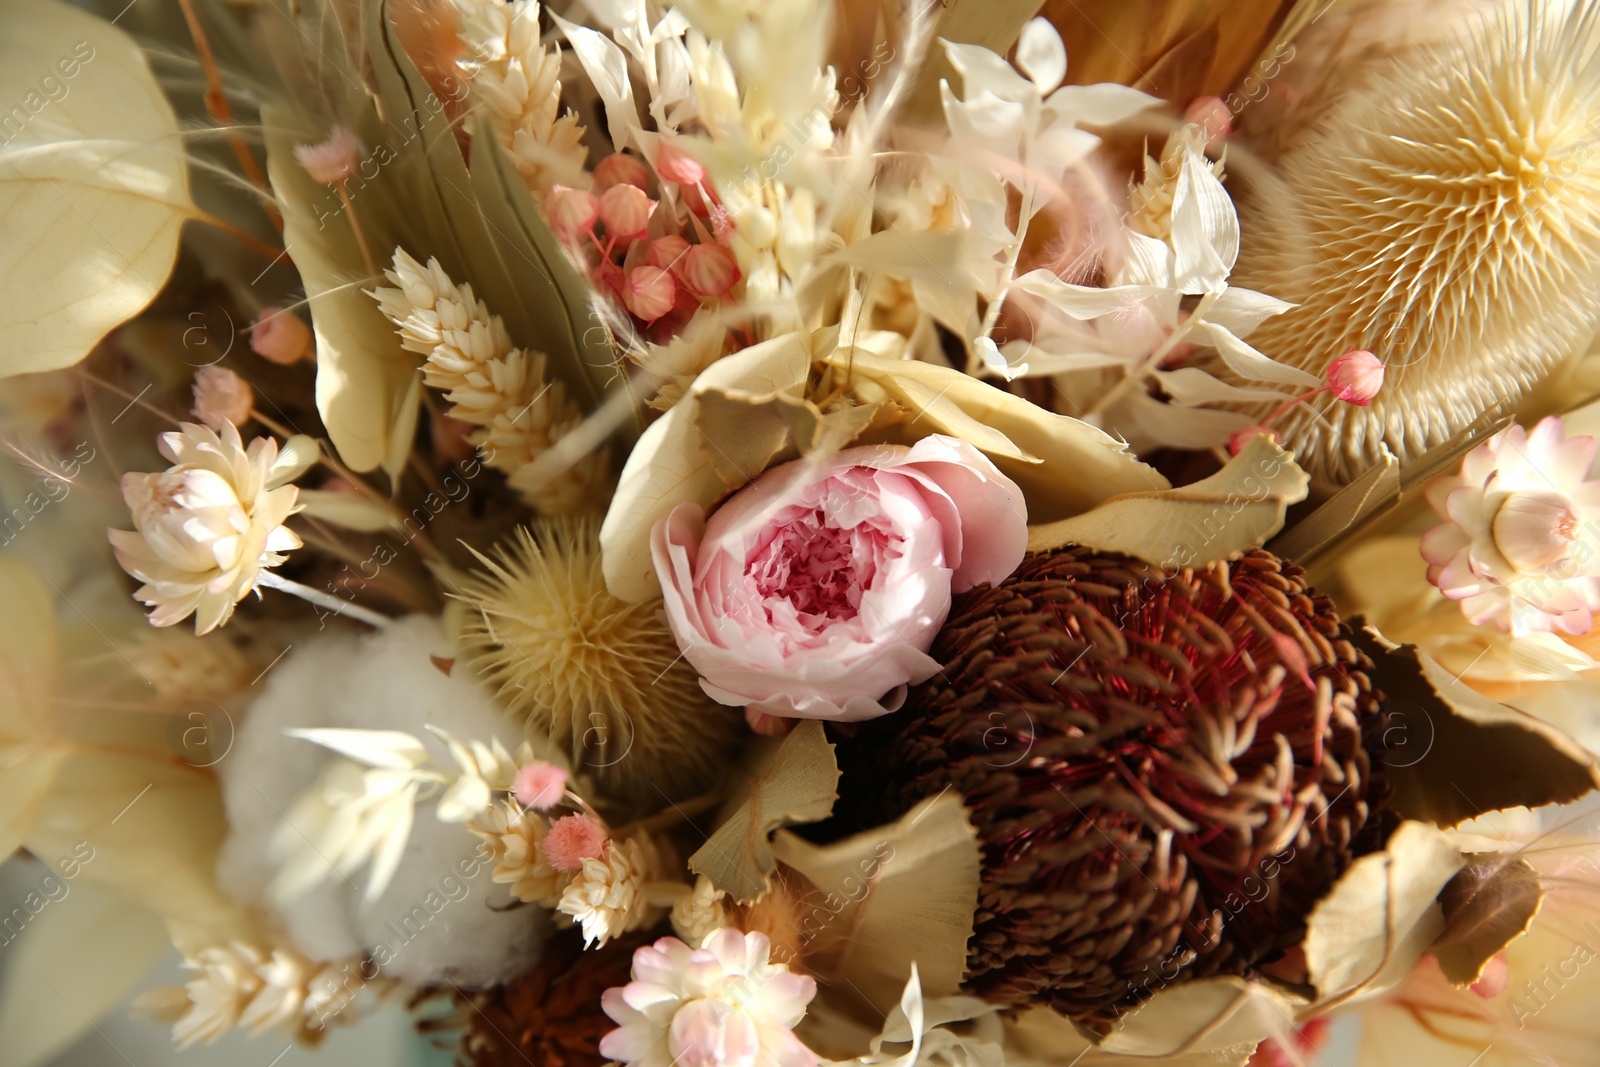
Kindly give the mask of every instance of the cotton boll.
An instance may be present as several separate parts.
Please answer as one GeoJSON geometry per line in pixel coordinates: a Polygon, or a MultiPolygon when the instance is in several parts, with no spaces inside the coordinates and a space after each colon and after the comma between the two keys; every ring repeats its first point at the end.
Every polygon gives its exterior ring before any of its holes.
{"type": "Polygon", "coordinates": [[[270,672],[237,735],[232,753],[218,765],[230,829],[219,864],[219,879],[233,895],[279,914],[295,947],[317,960],[333,959],[371,950],[386,973],[417,983],[447,979],[467,987],[509,978],[536,959],[548,922],[541,909],[490,910],[489,904],[505,902],[505,890],[490,881],[490,866],[476,860],[477,841],[460,825],[439,822],[430,802],[419,803],[411,835],[396,873],[381,898],[363,904],[367,869],[335,874],[284,907],[275,907],[265,889],[277,870],[268,846],[284,815],[336,755],[310,742],[285,736],[285,729],[324,727],[401,730],[420,738],[441,767],[455,766],[443,744],[424,728],[429,723],[460,737],[486,742],[496,738],[513,751],[523,736],[465,670],[447,675],[429,658],[454,656],[438,619],[419,614],[363,637],[329,633],[301,642],[270,672]]]}

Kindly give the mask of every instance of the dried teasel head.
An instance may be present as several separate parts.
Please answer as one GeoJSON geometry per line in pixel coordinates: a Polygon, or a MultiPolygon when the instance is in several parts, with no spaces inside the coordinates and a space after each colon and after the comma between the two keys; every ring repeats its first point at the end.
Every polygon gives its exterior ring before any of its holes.
{"type": "Polygon", "coordinates": [[[565,751],[577,772],[593,779],[608,800],[657,807],[711,785],[718,777],[743,730],[742,712],[713,702],[701,689],[695,671],[683,658],[656,602],[626,603],[609,594],[603,578],[596,525],[586,521],[562,521],[521,529],[491,557],[479,556],[483,568],[459,582],[454,594],[468,606],[461,639],[468,661],[493,686],[512,711],[527,716],[530,730],[565,751]]]}
{"type": "Polygon", "coordinates": [[[862,733],[844,758],[846,789],[875,799],[855,802],[865,820],[908,809],[919,799],[953,788],[963,797],[984,847],[984,865],[966,986],[989,1001],[1016,1006],[1039,1004],[1082,1017],[1128,1005],[1174,981],[1219,973],[1246,973],[1300,942],[1309,909],[1359,854],[1377,843],[1375,811],[1387,792],[1373,771],[1384,716],[1366,673],[1370,666],[1327,600],[1307,587],[1299,569],[1261,550],[1202,570],[1167,571],[1131,558],[1071,548],[1030,557],[1000,586],[981,586],[959,597],[932,651],[944,672],[911,691],[905,709],[874,734],[862,733]]]}
{"type": "Polygon", "coordinates": [[[1368,408],[1353,408],[1325,396],[1291,410],[1276,426],[1300,463],[1325,482],[1344,483],[1380,460],[1385,445],[1405,462],[1451,439],[1492,408],[1510,408],[1589,339],[1600,320],[1600,292],[1591,283],[1600,262],[1600,153],[1595,152],[1595,127],[1600,118],[1600,3],[1518,0],[1459,40],[1408,52],[1329,110],[1319,133],[1283,156],[1281,185],[1243,204],[1241,252],[1231,282],[1297,303],[1297,307],[1260,325],[1249,343],[1275,359],[1320,374],[1334,358],[1353,348],[1373,351],[1387,364],[1389,379],[1368,408]]]}

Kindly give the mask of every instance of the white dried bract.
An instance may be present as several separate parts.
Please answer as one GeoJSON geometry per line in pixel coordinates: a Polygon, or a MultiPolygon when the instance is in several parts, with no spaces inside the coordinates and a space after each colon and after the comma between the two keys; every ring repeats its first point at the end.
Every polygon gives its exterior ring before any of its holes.
{"type": "Polygon", "coordinates": [[[469,829],[481,839],[493,864],[492,879],[494,883],[507,885],[512,896],[525,903],[536,903],[553,910],[559,902],[562,892],[572,877],[570,872],[558,871],[549,866],[541,846],[550,826],[544,818],[508,801],[490,807],[469,822],[469,829]]]}
{"type": "Polygon", "coordinates": [[[664,879],[676,858],[665,854],[664,849],[648,836],[643,834],[609,842],[601,858],[585,858],[580,869],[562,893],[556,910],[570,917],[581,927],[587,946],[598,946],[626,932],[649,926],[662,916],[662,908],[653,901],[652,885],[664,879]]]}
{"type": "Polygon", "coordinates": [[[581,186],[589,184],[583,168],[586,154],[582,141],[584,130],[574,113],[561,114],[560,52],[543,46],[540,40],[540,6],[537,0],[453,0],[460,19],[459,36],[469,55],[457,64],[469,78],[471,97],[485,115],[497,141],[507,150],[532,191],[541,196],[554,184],[581,186]]]}
{"type": "Polygon", "coordinates": [[[604,500],[609,458],[604,450],[589,453],[559,475],[536,486],[518,486],[518,475],[581,422],[582,412],[568,400],[562,384],[546,379],[545,356],[513,346],[502,320],[476,298],[470,285],[456,285],[434,258],[424,265],[397,247],[387,278],[394,285],[369,291],[386,317],[398,326],[404,349],[425,355],[424,384],[444,392],[453,406],[447,414],[476,427],[467,440],[482,449],[487,465],[505,472],[529,505],[545,514],[567,514],[590,509],[604,500]]]}
{"type": "Polygon", "coordinates": [[[156,627],[173,625],[194,613],[197,633],[205,634],[228,620],[236,604],[258,586],[262,569],[278,566],[302,541],[283,521],[297,511],[297,489],[289,484],[309,467],[317,453],[305,438],[297,438],[280,454],[276,440],[258,437],[246,449],[235,426],[225,422],[220,433],[198,424],[183,423],[180,431],[161,434],[158,448],[175,466],[161,473],[129,472],[122,477],[122,491],[137,530],[108,533],[120,566],[145,583],[134,596],[154,609],[149,619],[156,627]]]}
{"type": "Polygon", "coordinates": [[[730,915],[726,902],[727,894],[704,876],[700,876],[691,892],[681,897],[672,907],[671,922],[674,930],[690,947],[699,947],[709,935],[717,930],[730,925],[730,915]]]}
{"type": "Polygon", "coordinates": [[[185,960],[185,967],[198,973],[186,985],[153,990],[135,1001],[134,1010],[158,1021],[171,1023],[179,1048],[211,1043],[237,1028],[254,1036],[273,1029],[284,1030],[308,1046],[320,1041],[329,1022],[355,1022],[354,1001],[362,988],[381,995],[395,986],[393,980],[380,976],[369,961],[354,959],[317,963],[285,945],[268,948],[242,942],[205,948],[185,960]]]}

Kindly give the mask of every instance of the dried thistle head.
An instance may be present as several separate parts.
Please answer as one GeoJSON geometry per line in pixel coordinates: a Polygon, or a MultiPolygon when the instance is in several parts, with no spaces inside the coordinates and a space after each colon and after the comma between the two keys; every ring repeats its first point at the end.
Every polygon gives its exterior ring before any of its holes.
{"type": "Polygon", "coordinates": [[[1351,348],[1371,350],[1388,364],[1388,382],[1369,408],[1353,408],[1324,396],[1293,409],[1277,427],[1302,464],[1324,481],[1346,482],[1378,460],[1384,445],[1405,461],[1452,438],[1490,409],[1509,409],[1590,337],[1600,320],[1600,291],[1592,283],[1600,263],[1600,3],[1581,0],[1564,11],[1552,0],[1522,0],[1457,42],[1411,52],[1329,111],[1321,131],[1283,157],[1281,188],[1260,191],[1242,213],[1243,244],[1232,281],[1299,304],[1251,333],[1250,343],[1275,359],[1316,373],[1351,348]]]}
{"type": "Polygon", "coordinates": [[[608,593],[601,570],[597,530],[592,522],[549,522],[518,530],[511,541],[498,546],[493,558],[478,555],[483,568],[462,581],[455,594],[470,607],[461,638],[466,656],[512,711],[528,716],[530,730],[565,751],[577,771],[594,779],[607,799],[657,806],[710,785],[721,772],[742,728],[742,713],[714,702],[701,691],[695,670],[684,660],[656,602],[626,603],[608,593]]]}

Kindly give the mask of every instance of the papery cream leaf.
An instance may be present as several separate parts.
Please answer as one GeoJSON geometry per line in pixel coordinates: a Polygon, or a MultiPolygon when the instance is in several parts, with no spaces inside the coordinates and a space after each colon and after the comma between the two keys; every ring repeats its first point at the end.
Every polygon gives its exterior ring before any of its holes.
{"type": "MultiPolygon", "coordinates": [[[[756,344],[715,362],[697,377],[686,396],[646,430],[630,453],[600,531],[603,570],[610,593],[631,603],[657,595],[660,588],[648,546],[653,527],[679,504],[693,501],[708,508],[727,493],[729,487],[718,475],[711,447],[727,448],[719,442],[705,442],[693,418],[698,392],[731,389],[754,395],[779,392],[796,393],[804,387],[813,355],[809,336],[793,332],[756,344]]],[[[757,466],[752,456],[727,454],[723,463],[728,469],[749,470],[757,466]]]]}
{"type": "Polygon", "coordinates": [[[366,497],[344,492],[299,489],[297,501],[303,508],[302,514],[347,528],[364,532],[376,532],[390,528],[396,521],[394,511],[366,497]]]}
{"type": "Polygon", "coordinates": [[[821,847],[783,830],[772,841],[777,860],[807,878],[823,901],[821,907],[801,916],[800,932],[809,966],[823,983],[845,982],[881,1013],[893,1007],[908,968],[920,967],[927,993],[937,997],[960,992],[979,891],[981,856],[975,832],[957,795],[946,793],[921,802],[897,821],[821,847]]]}
{"type": "Polygon", "coordinates": [[[1392,718],[1385,776],[1394,788],[1392,807],[1407,818],[1428,819],[1446,827],[1497,809],[1573,802],[1600,786],[1600,772],[1592,752],[1548,723],[1476,692],[1411,645],[1396,645],[1357,618],[1352,621],[1352,639],[1374,663],[1373,682],[1386,696],[1392,718]]]}
{"type": "Polygon", "coordinates": [[[820,411],[796,391],[755,394],[741,390],[706,387],[693,390],[690,419],[699,432],[698,443],[724,485],[732,491],[749,483],[772,463],[775,458],[792,446],[791,418],[813,413],[820,421],[820,411]]]}
{"type": "Polygon", "coordinates": [[[1166,478],[1134,457],[1125,445],[1083,421],[1054,413],[955,369],[916,361],[887,359],[858,350],[828,357],[827,362],[864,404],[888,399],[909,413],[899,432],[908,438],[943,432],[961,438],[988,453],[1006,475],[1016,481],[1026,494],[1030,518],[1044,521],[1080,513],[1119,493],[1168,489],[1166,478]]]}
{"type": "MultiPolygon", "coordinates": [[[[7,944],[7,964],[13,976],[0,995],[0,1047],[5,1048],[8,1067],[32,1067],[50,1062],[89,1031],[94,1022],[126,997],[171,946],[159,914],[129,903],[110,891],[90,884],[66,882],[65,894],[34,914],[13,945],[7,944]]],[[[25,867],[20,869],[35,878],[40,875],[25,867]]]]}
{"type": "Polygon", "coordinates": [[[401,770],[409,770],[423,766],[431,759],[421,741],[412,735],[401,731],[332,728],[300,729],[296,728],[284,731],[290,736],[310,741],[372,767],[401,770]]]}
{"type": "Polygon", "coordinates": [[[628,71],[627,57],[620,47],[604,34],[573,23],[552,12],[553,20],[570,42],[574,53],[605,106],[610,140],[615,150],[620,151],[628,146],[644,147],[639,138],[641,130],[628,71]]]}
{"type": "Polygon", "coordinates": [[[1200,566],[1231,558],[1260,545],[1281,527],[1287,507],[1305,498],[1310,480],[1284,451],[1264,436],[1257,436],[1216,473],[1201,481],[1174,489],[1131,494],[1107,500],[1093,510],[1063,521],[1030,527],[1029,551],[1042,551],[1072,544],[1131,555],[1162,566],[1200,566]]]}
{"type": "Polygon", "coordinates": [[[1059,34],[1046,18],[1034,18],[1027,23],[1020,36],[1016,51],[1017,64],[1034,82],[1041,93],[1049,94],[1059,86],[1067,71],[1067,54],[1059,34]]]}
{"type": "Polygon", "coordinates": [[[1141,111],[1161,105],[1161,99],[1126,85],[1104,83],[1100,84],[1064,86],[1049,95],[1046,101],[1046,108],[1053,113],[1078,123],[1095,126],[1112,125],[1123,121],[1141,111]]]}
{"type": "Polygon", "coordinates": [[[1239,233],[1237,217],[1232,201],[1204,158],[1190,150],[1186,150],[1172,201],[1172,244],[1175,252],[1174,283],[1184,293],[1193,294],[1221,290],[1238,255],[1239,233]]]}
{"type": "Polygon", "coordinates": [[[1038,297],[1048,302],[1051,308],[1077,319],[1086,320],[1095,319],[1136,305],[1145,300],[1161,296],[1164,285],[1125,285],[1109,287],[1085,286],[1065,282],[1052,272],[1037,268],[1013,280],[1012,288],[1038,297]]]}
{"type": "MultiPolygon", "coordinates": [[[[932,38],[939,41],[978,46],[1000,56],[1009,52],[1027,22],[1039,12],[1039,0],[945,0],[939,6],[935,23],[930,32],[932,38]]],[[[915,86],[908,91],[907,118],[913,121],[936,117],[939,112],[941,83],[956,72],[944,45],[932,48],[917,74],[915,86]]]]}
{"type": "Polygon", "coordinates": [[[1170,371],[1153,370],[1150,376],[1175,403],[1182,405],[1193,405],[1234,401],[1276,399],[1283,401],[1292,399],[1292,395],[1271,390],[1240,387],[1220,380],[1196,367],[1181,367],[1170,371]]]}
{"type": "MultiPolygon", "coordinates": [[[[1102,1050],[1071,1021],[1047,1008],[1031,1008],[1023,1011],[1006,1025],[1006,1062],[1041,1067],[1135,1067],[1141,1062],[1151,1064],[1152,1060],[1129,1057],[1116,1052],[1102,1050]]],[[[1252,1041],[1236,1046],[1219,1049],[1204,1048],[1164,1055],[1154,1062],[1163,1067],[1246,1067],[1259,1042],[1252,1041]]],[[[1132,1009],[1135,1019],[1140,1009],[1132,1009]]],[[[1159,1025],[1159,1017],[1150,1021],[1159,1025]]]]}
{"type": "Polygon", "coordinates": [[[0,614],[0,743],[39,739],[51,735],[51,718],[57,690],[59,651],[54,615],[55,593],[33,569],[19,559],[0,556],[0,603],[6,606],[0,614]]]}
{"type": "Polygon", "coordinates": [[[1181,1055],[1234,1056],[1239,1049],[1251,1050],[1268,1037],[1289,1038],[1295,1013],[1308,1001],[1270,984],[1235,976],[1220,976],[1186,981],[1159,988],[1150,998],[1120,1017],[1100,1043],[1099,1051],[1126,1056],[1162,1058],[1181,1055]]]}
{"type": "MultiPolygon", "coordinates": [[[[277,457],[268,469],[267,488],[276,488],[292,483],[319,461],[321,457],[321,452],[316,440],[305,434],[296,434],[287,439],[280,447],[277,457]]],[[[301,489],[302,501],[306,491],[301,489]]]]}
{"type": "Polygon", "coordinates": [[[7,341],[0,376],[57,369],[80,361],[110,330],[143,310],[164,284],[176,261],[182,223],[195,215],[177,119],[137,43],[119,27],[58,0],[10,0],[2,5],[6,29],[0,37],[0,97],[8,108],[0,164],[0,324],[7,341]],[[55,79],[59,69],[63,94],[45,99],[39,78],[55,79]]]}
{"type": "Polygon", "coordinates": [[[1383,850],[1358,858],[1308,916],[1303,948],[1310,980],[1323,1000],[1359,992],[1376,992],[1402,980],[1445,926],[1437,900],[1440,892],[1466,861],[1449,837],[1426,823],[1405,821],[1394,831],[1383,850]]]}
{"type": "Polygon", "coordinates": [[[1263,321],[1292,309],[1295,305],[1260,292],[1231,286],[1211,303],[1206,315],[1206,320],[1225,328],[1238,337],[1245,337],[1263,321]]]}
{"type": "Polygon", "coordinates": [[[1545,893],[1539,875],[1520,854],[1491,854],[1468,856],[1468,863],[1446,886],[1440,897],[1446,927],[1431,949],[1447,979],[1459,986],[1477,982],[1491,958],[1527,931],[1539,911],[1545,893]]]}
{"type": "Polygon", "coordinates": [[[766,745],[749,774],[747,792],[727,807],[718,828],[688,860],[689,869],[710,879],[714,885],[742,903],[754,900],[766,890],[777,862],[769,837],[781,826],[818,821],[832,813],[840,774],[833,750],[819,720],[803,720],[779,743],[766,745]]]}
{"type": "Polygon", "coordinates": [[[1276,554],[1308,567],[1325,551],[1372,519],[1388,510],[1398,501],[1400,494],[1400,462],[1385,446],[1383,450],[1384,462],[1376,465],[1344,487],[1273,540],[1271,550],[1276,554]]]}
{"type": "Polygon", "coordinates": [[[1273,360],[1241,339],[1229,330],[1208,318],[1201,323],[1204,339],[1214,347],[1226,365],[1242,377],[1252,380],[1277,382],[1312,389],[1321,384],[1320,379],[1300,369],[1273,360]]]}

